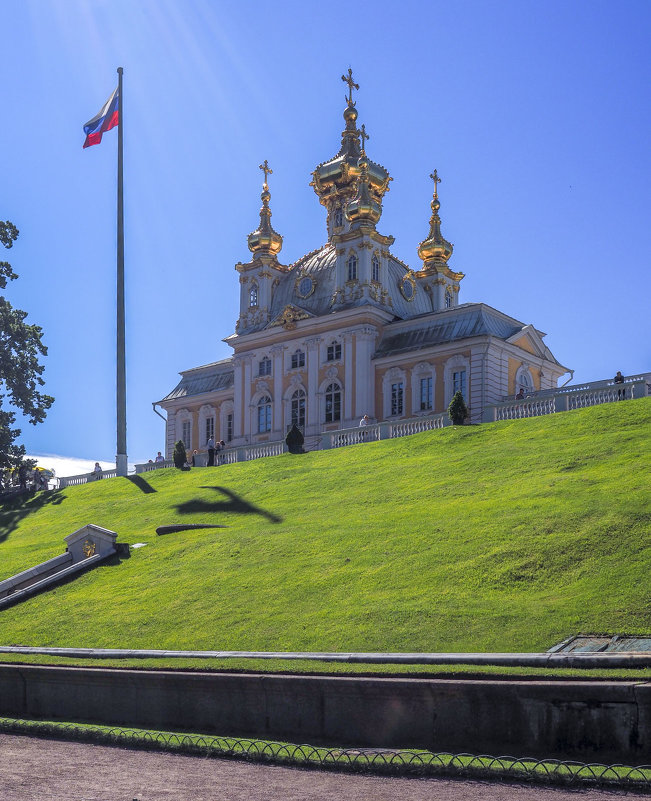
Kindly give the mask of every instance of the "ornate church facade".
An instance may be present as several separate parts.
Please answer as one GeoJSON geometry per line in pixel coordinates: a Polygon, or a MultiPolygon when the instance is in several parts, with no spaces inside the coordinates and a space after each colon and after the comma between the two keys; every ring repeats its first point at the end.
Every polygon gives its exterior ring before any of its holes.
{"type": "Polygon", "coordinates": [[[327,213],[327,243],[288,266],[279,260],[283,239],[271,226],[269,168],[265,160],[260,225],[248,238],[251,260],[235,265],[240,285],[240,311],[234,334],[224,339],[234,350],[231,358],[183,371],[178,385],[157,404],[167,410],[166,455],[170,457],[176,440],[183,439],[187,449],[204,450],[210,436],[236,446],[283,440],[294,422],[304,432],[306,448],[317,448],[323,432],[356,426],[365,413],[373,421],[395,420],[443,413],[457,389],[463,393],[472,422],[481,422],[484,407],[514,393],[554,388],[567,369],[558,362],[543,342],[544,333],[482,303],[459,303],[460,283],[464,275],[448,266],[454,247],[442,236],[437,171],[432,174],[434,187],[428,236],[418,245],[419,267],[413,270],[390,253],[394,238],[378,231],[383,200],[392,179],[386,169],[366,156],[366,127],[357,128],[358,112],[351,93],[357,88],[350,71],[343,78],[349,89],[339,153],[313,170],[311,185],[327,213]]]}

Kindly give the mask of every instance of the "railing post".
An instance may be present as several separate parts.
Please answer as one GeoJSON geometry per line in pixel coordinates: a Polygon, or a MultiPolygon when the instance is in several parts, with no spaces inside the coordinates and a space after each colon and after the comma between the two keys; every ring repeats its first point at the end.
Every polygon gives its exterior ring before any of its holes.
{"type": "Polygon", "coordinates": [[[569,410],[569,394],[559,394],[553,396],[554,404],[554,412],[560,412],[569,410]]]}
{"type": "MultiPolygon", "coordinates": [[[[495,405],[488,405],[484,408],[482,418],[482,422],[486,423],[491,422],[495,422],[497,418],[497,414],[495,405]]],[[[445,425],[445,422],[442,424],[445,425]]]]}
{"type": "Polygon", "coordinates": [[[390,424],[387,422],[381,422],[379,425],[379,430],[378,439],[381,440],[389,439],[390,435],[390,424]]]}
{"type": "Polygon", "coordinates": [[[239,462],[244,461],[246,460],[246,456],[245,449],[244,447],[238,447],[236,450],[236,461],[239,462]]]}
{"type": "Polygon", "coordinates": [[[329,449],[332,447],[332,442],[330,432],[322,432],[321,447],[322,450],[329,449]]]}

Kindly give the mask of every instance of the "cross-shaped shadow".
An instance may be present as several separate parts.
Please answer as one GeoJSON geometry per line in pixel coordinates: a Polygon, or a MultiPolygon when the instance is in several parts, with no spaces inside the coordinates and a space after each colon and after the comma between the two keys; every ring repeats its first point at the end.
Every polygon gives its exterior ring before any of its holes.
{"type": "Polygon", "coordinates": [[[282,518],[247,501],[236,493],[229,489],[217,486],[202,486],[201,489],[209,489],[221,493],[226,499],[211,502],[200,499],[192,499],[176,506],[176,511],[180,514],[203,513],[217,513],[255,514],[265,517],[269,522],[276,523],[282,522],[282,518]]]}

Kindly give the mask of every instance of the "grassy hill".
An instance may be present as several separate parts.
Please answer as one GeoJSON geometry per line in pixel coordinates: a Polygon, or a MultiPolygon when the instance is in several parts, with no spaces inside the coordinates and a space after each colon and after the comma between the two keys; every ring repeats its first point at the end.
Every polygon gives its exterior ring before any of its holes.
{"type": "Polygon", "coordinates": [[[407,438],[297,456],[289,455],[210,469],[156,471],[136,480],[114,479],[47,494],[0,507],[0,580],[63,551],[63,537],[88,522],[118,531],[120,541],[147,544],[119,563],[98,568],[72,582],[0,612],[0,644],[193,649],[266,650],[538,651],[576,632],[650,632],[649,441],[651,398],[534,419],[435,431],[407,438]],[[217,524],[224,527],[156,536],[156,526],[187,523],[217,524]]]}

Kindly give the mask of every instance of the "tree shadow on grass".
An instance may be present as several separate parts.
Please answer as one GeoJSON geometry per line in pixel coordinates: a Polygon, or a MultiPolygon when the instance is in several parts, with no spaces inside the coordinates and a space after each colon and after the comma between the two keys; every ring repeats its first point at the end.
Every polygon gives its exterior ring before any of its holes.
{"type": "Polygon", "coordinates": [[[35,492],[27,492],[0,503],[0,543],[3,543],[16,528],[22,519],[48,505],[59,505],[67,498],[60,489],[35,492]]]}
{"type": "Polygon", "coordinates": [[[180,504],[175,507],[179,514],[204,513],[216,513],[256,514],[265,517],[269,522],[276,523],[282,522],[282,518],[249,502],[231,490],[224,487],[214,486],[203,486],[199,488],[214,490],[224,495],[226,499],[212,502],[199,499],[193,499],[180,504]]]}

